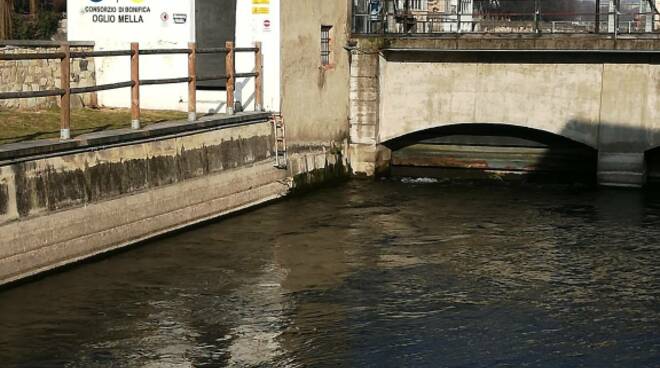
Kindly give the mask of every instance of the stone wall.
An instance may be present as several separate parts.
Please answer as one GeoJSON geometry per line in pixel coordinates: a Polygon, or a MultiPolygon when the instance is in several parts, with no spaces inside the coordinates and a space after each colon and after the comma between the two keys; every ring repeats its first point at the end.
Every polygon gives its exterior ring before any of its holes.
{"type": "MultiPolygon", "coordinates": [[[[41,91],[60,88],[60,60],[51,60],[0,61],[0,92],[41,91]]],[[[95,65],[93,57],[88,59],[73,59],[71,63],[71,87],[84,87],[96,85],[95,65]]],[[[0,43],[0,54],[41,53],[55,52],[59,51],[59,46],[52,42],[40,42],[11,41],[0,43]]],[[[21,109],[47,109],[57,107],[60,99],[56,96],[51,97],[20,99],[0,100],[0,108],[21,109]]],[[[96,106],[96,92],[71,96],[72,107],[96,106]]],[[[94,47],[93,43],[72,44],[71,51],[93,51],[94,47]]]]}

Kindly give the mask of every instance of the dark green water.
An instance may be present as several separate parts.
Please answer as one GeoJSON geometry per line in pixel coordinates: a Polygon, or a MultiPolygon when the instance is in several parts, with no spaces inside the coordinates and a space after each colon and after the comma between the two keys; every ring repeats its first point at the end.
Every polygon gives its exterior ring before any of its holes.
{"type": "Polygon", "coordinates": [[[388,181],[356,182],[290,199],[149,244],[0,293],[0,367],[547,367],[660,367],[660,196],[635,191],[577,191],[564,188],[461,186],[388,181]]]}

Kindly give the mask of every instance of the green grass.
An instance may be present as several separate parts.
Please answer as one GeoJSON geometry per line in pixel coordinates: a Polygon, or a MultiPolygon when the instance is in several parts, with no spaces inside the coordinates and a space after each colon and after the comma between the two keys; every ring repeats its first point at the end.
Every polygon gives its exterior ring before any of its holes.
{"type": "MultiPolygon", "coordinates": [[[[59,109],[39,111],[26,111],[8,110],[0,111],[0,144],[4,144],[41,139],[58,138],[60,133],[60,113],[59,109]]],[[[130,109],[92,109],[85,108],[71,110],[71,137],[93,132],[130,127],[130,109]]],[[[187,115],[182,112],[153,110],[142,110],[141,115],[142,126],[164,121],[185,119],[187,115]]]]}

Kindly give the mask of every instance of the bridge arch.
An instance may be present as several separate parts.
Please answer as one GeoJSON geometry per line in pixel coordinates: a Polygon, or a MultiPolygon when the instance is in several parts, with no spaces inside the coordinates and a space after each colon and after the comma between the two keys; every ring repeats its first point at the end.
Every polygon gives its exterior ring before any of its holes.
{"type": "Polygon", "coordinates": [[[589,134],[585,134],[583,129],[578,129],[579,124],[571,123],[564,129],[558,131],[530,127],[525,124],[503,123],[442,123],[423,126],[418,129],[406,132],[400,132],[390,137],[383,137],[379,143],[393,150],[428,138],[459,135],[509,137],[530,140],[549,145],[571,145],[587,147],[597,150],[597,143],[589,134]]]}
{"type": "Polygon", "coordinates": [[[461,123],[440,125],[415,131],[395,137],[380,143],[392,151],[391,162],[392,173],[397,176],[407,176],[478,177],[478,172],[503,176],[514,179],[531,177],[549,179],[561,176],[562,181],[594,182],[597,170],[598,152],[595,147],[553,132],[511,124],[481,123],[461,123]]]}
{"type": "Polygon", "coordinates": [[[647,183],[654,186],[660,186],[660,146],[650,149],[645,152],[645,162],[647,178],[647,183]]]}

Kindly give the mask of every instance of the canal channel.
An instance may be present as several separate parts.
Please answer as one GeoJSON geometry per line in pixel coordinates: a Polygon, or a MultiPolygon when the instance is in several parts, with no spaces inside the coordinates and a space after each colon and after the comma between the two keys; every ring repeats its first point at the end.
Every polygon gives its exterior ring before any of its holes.
{"type": "Polygon", "coordinates": [[[0,292],[0,366],[9,367],[485,367],[658,367],[660,361],[660,195],[644,192],[562,186],[450,184],[431,179],[384,179],[376,181],[355,181],[287,199],[167,237],[0,292]]]}

